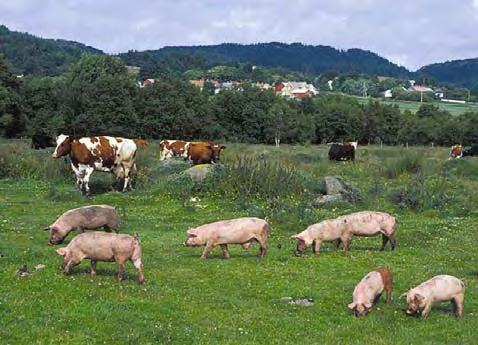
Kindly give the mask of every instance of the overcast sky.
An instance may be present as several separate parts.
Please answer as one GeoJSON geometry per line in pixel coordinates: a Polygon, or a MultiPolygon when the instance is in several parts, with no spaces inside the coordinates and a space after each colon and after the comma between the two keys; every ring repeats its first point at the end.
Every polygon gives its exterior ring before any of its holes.
{"type": "Polygon", "coordinates": [[[46,38],[61,38],[78,41],[98,48],[110,53],[123,52],[132,49],[138,50],[155,49],[168,45],[184,45],[215,44],[225,42],[248,43],[277,41],[328,45],[344,49],[357,47],[370,50],[412,70],[430,63],[463,58],[478,57],[478,0],[171,0],[13,0],[0,0],[0,22],[13,30],[27,32],[46,38]]]}

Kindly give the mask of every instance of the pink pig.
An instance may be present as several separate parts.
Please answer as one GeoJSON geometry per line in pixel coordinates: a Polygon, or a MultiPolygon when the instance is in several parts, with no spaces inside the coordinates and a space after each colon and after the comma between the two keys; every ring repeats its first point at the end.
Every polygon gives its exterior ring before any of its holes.
{"type": "Polygon", "coordinates": [[[94,229],[102,227],[113,230],[118,233],[119,229],[119,219],[117,211],[114,207],[107,205],[91,205],[69,210],[64,213],[51,225],[44,230],[50,230],[49,244],[60,244],[69,233],[69,232],[75,229],[82,233],[84,229],[94,229]]]}
{"type": "Polygon", "coordinates": [[[344,247],[344,251],[348,251],[353,236],[361,236],[365,237],[378,235],[382,235],[382,246],[380,250],[384,249],[389,240],[393,251],[396,245],[395,230],[396,232],[396,219],[392,216],[384,212],[366,211],[362,211],[339,217],[335,219],[326,220],[310,226],[302,232],[290,237],[297,241],[296,256],[301,256],[308,247],[312,246],[314,253],[319,254],[320,249],[322,242],[333,242],[336,249],[342,241],[344,247]]]}
{"type": "Polygon", "coordinates": [[[463,310],[465,286],[463,281],[451,275],[438,275],[428,280],[404,294],[400,297],[407,295],[407,307],[406,314],[411,315],[418,313],[425,318],[430,311],[433,303],[447,301],[451,300],[453,305],[456,317],[461,317],[463,314],[463,310]]]}
{"type": "Polygon", "coordinates": [[[228,248],[228,244],[241,244],[245,249],[249,248],[253,241],[257,241],[260,245],[260,256],[265,257],[267,250],[267,246],[268,234],[270,230],[269,224],[263,219],[251,217],[244,217],[235,219],[220,221],[189,229],[187,232],[188,237],[184,244],[187,246],[206,246],[200,258],[206,258],[214,247],[218,245],[221,247],[224,258],[229,258],[228,248]]]}
{"type": "Polygon", "coordinates": [[[353,293],[353,302],[348,305],[348,309],[354,310],[356,317],[366,316],[372,307],[374,302],[382,293],[384,291],[386,292],[387,304],[391,304],[391,296],[393,287],[392,274],[388,268],[385,267],[369,272],[356,286],[353,293]]]}
{"type": "Polygon", "coordinates": [[[77,265],[85,259],[91,259],[91,267],[90,271],[91,275],[96,275],[96,261],[116,262],[119,267],[118,280],[122,281],[124,273],[124,265],[129,259],[140,274],[138,278],[140,285],[146,280],[144,279],[141,249],[138,237],[125,234],[117,234],[94,231],[94,232],[83,233],[76,236],[72,239],[68,246],[57,249],[57,254],[63,257],[62,271],[67,274],[72,267],[77,265]]]}

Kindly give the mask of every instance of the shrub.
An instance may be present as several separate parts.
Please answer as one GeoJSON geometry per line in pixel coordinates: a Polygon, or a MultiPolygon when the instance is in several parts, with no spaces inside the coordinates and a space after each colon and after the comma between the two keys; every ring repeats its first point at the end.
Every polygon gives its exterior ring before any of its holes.
{"type": "Polygon", "coordinates": [[[398,177],[404,173],[408,173],[415,174],[422,170],[423,158],[419,153],[415,152],[407,152],[398,158],[388,159],[385,164],[383,172],[384,172],[384,176],[390,179],[394,179],[398,177]]]}

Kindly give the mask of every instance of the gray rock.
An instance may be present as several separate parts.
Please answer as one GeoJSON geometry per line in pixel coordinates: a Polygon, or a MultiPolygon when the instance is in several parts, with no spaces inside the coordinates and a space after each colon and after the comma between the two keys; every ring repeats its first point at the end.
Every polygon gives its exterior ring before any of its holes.
{"type": "Polygon", "coordinates": [[[200,164],[192,167],[188,169],[183,173],[187,174],[190,177],[192,181],[198,183],[202,183],[210,174],[213,170],[214,169],[214,165],[206,164],[200,164]]]}
{"type": "Polygon", "coordinates": [[[325,176],[322,185],[322,190],[324,194],[320,196],[314,200],[314,205],[319,206],[334,203],[354,203],[360,200],[360,193],[355,189],[349,186],[341,179],[337,177],[331,176],[325,176]]]}

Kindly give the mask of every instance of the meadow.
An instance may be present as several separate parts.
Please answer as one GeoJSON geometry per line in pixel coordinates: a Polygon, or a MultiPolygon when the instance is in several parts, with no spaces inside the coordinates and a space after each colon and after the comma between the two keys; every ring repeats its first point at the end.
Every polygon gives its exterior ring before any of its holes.
{"type": "Polygon", "coordinates": [[[278,148],[262,145],[228,144],[223,154],[223,167],[218,169],[202,184],[193,183],[181,172],[189,167],[183,162],[160,163],[157,142],[139,152],[135,191],[121,193],[112,188],[113,178],[107,174],[94,172],[91,183],[93,198],[84,198],[74,185],[73,175],[65,159],[53,160],[49,151],[32,151],[25,140],[0,141],[0,337],[2,344],[295,344],[476,344],[476,326],[478,322],[478,302],[477,213],[478,161],[474,159],[447,161],[449,148],[359,146],[356,164],[328,162],[326,146],[282,146],[278,148]],[[117,266],[113,263],[98,263],[96,278],[88,275],[89,262],[84,262],[65,277],[60,271],[61,258],[54,252],[59,246],[47,246],[48,233],[42,230],[68,209],[85,205],[107,203],[118,208],[121,218],[121,233],[140,233],[147,284],[140,286],[136,281],[136,271],[128,263],[126,281],[116,282],[117,266]],[[318,257],[309,250],[303,257],[294,257],[295,243],[288,238],[314,222],[356,211],[370,209],[393,213],[399,220],[397,250],[380,252],[381,238],[354,238],[348,255],[326,243],[318,257]],[[231,258],[225,261],[217,248],[207,260],[199,260],[202,248],[183,247],[186,229],[209,222],[246,215],[269,218],[272,227],[267,258],[259,259],[257,244],[247,251],[237,246],[230,247],[231,258]],[[435,305],[427,319],[405,316],[405,299],[398,299],[402,293],[437,274],[450,274],[466,280],[465,313],[460,321],[454,317],[449,303],[435,305]],[[357,319],[348,308],[354,287],[368,271],[386,265],[394,274],[393,304],[385,305],[383,296],[368,317],[357,319]],[[357,204],[338,204],[316,207],[313,201],[322,189],[321,180],[326,175],[338,176],[361,193],[357,204]],[[313,298],[313,306],[289,305],[282,297],[313,298]],[[20,278],[15,272],[26,264],[31,274],[20,278]],[[39,263],[46,267],[34,269],[39,263]]]}

